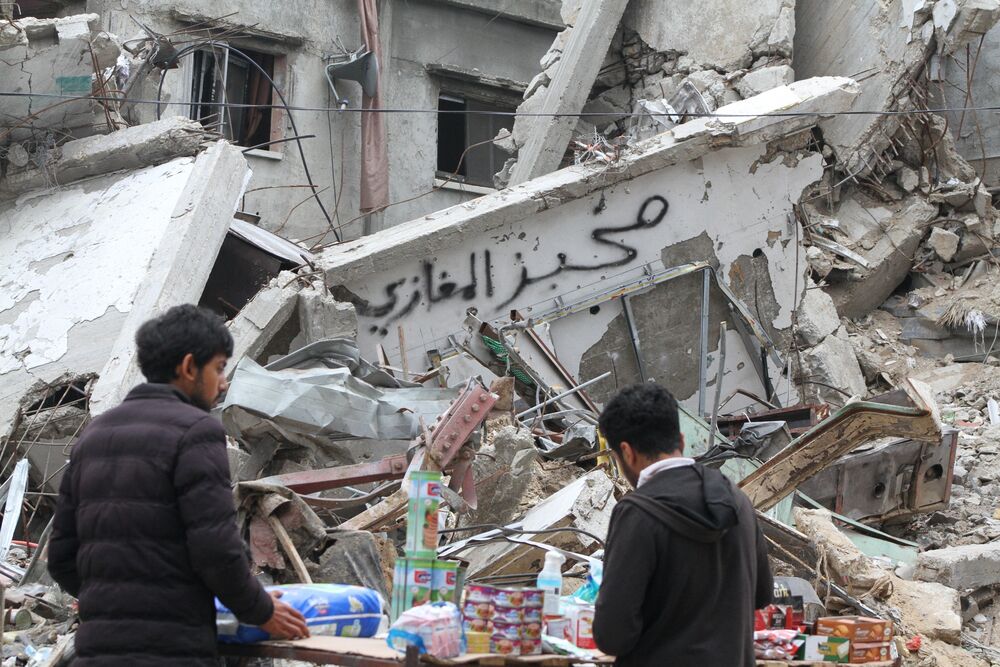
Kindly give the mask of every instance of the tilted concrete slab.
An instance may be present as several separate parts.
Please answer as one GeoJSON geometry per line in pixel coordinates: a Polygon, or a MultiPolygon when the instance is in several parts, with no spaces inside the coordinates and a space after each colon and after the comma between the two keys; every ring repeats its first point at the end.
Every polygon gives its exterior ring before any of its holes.
{"type": "MultiPolygon", "coordinates": [[[[767,155],[767,143],[810,127],[817,118],[811,112],[844,109],[857,93],[856,84],[845,78],[824,78],[795,83],[719,109],[725,117],[692,121],[636,145],[615,167],[575,166],[325,251],[316,260],[339,299],[354,301],[359,317],[359,343],[367,356],[383,343],[391,356],[398,356],[397,326],[404,328],[412,368],[429,348],[449,348],[448,335],[461,334],[467,308],[475,307],[484,321],[502,317],[512,308],[536,319],[563,304],[576,302],[642,280],[646,267],[654,271],[696,260],[717,261],[717,273],[741,299],[753,303],[756,288],[769,328],[786,329],[805,283],[806,263],[788,215],[804,189],[822,175],[822,157],[807,150],[781,155],[767,155]],[[767,115],[794,110],[804,115],[767,115]]],[[[620,303],[609,303],[551,323],[556,353],[571,373],[583,380],[603,373],[612,361],[604,333],[620,324],[620,303]],[[600,359],[581,372],[582,361],[596,356],[600,359]]],[[[676,371],[678,331],[665,337],[663,325],[653,326],[657,299],[643,297],[634,304],[649,364],[661,381],[673,380],[662,373],[676,371]]],[[[755,386],[752,360],[740,357],[740,344],[729,345],[728,369],[741,368],[745,376],[728,378],[728,386],[755,386]]],[[[697,373],[684,372],[677,380],[681,399],[697,391],[697,373]]],[[[678,321],[696,326],[701,277],[698,292],[678,321]]],[[[690,366],[699,357],[696,334],[681,354],[690,366]]],[[[718,295],[714,296],[715,314],[727,315],[718,295]]],[[[618,380],[631,380],[618,363],[618,380]]],[[[615,353],[630,354],[626,342],[615,353]]],[[[770,370],[777,386],[780,375],[770,370]]]]}
{"type": "Polygon", "coordinates": [[[238,149],[221,142],[196,157],[184,157],[159,165],[78,182],[65,188],[26,195],[0,211],[0,255],[5,256],[8,268],[0,278],[0,435],[7,432],[22,395],[36,382],[50,382],[67,374],[99,374],[91,407],[96,413],[114,405],[133,384],[142,380],[134,361],[134,334],[142,322],[171,305],[198,301],[249,175],[248,165],[238,149]]]}

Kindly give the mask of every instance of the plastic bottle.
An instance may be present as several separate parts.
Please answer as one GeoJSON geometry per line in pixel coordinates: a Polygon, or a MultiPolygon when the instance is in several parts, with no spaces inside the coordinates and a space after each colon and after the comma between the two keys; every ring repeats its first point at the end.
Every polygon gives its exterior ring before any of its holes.
{"type": "Polygon", "coordinates": [[[548,618],[560,616],[560,599],[562,588],[562,573],[561,568],[566,559],[563,555],[553,550],[546,553],[543,568],[537,579],[537,587],[544,591],[543,615],[548,618]]]}

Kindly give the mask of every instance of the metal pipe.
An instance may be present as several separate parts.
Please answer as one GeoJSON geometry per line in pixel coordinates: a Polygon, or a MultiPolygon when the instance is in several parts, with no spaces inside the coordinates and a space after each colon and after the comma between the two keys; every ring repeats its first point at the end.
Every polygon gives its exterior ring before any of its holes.
{"type": "Polygon", "coordinates": [[[721,321],[720,326],[719,351],[718,366],[716,379],[716,383],[708,445],[709,452],[714,445],[717,428],[720,405],[721,391],[725,367],[726,345],[725,341],[727,328],[725,321],[721,321]]]}
{"type": "Polygon", "coordinates": [[[537,411],[574,393],[610,376],[612,373],[610,371],[578,385],[520,413],[516,415],[516,419],[520,419],[537,411]]]}
{"type": "Polygon", "coordinates": [[[698,409],[699,416],[703,418],[706,416],[705,403],[705,395],[707,383],[708,330],[709,324],[709,314],[710,268],[705,268],[703,272],[703,283],[701,313],[700,342],[701,349],[699,371],[699,386],[698,409]]]}
{"type": "Polygon", "coordinates": [[[629,332],[634,354],[636,359],[639,376],[641,382],[645,382],[648,378],[643,357],[641,352],[640,341],[633,312],[629,295],[624,295],[622,299],[623,313],[625,318],[625,322],[629,332]]]}

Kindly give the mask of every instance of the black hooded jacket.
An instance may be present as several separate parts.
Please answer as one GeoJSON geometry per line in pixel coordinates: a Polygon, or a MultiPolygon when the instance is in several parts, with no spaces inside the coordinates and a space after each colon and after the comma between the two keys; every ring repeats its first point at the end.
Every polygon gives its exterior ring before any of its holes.
{"type": "Polygon", "coordinates": [[[69,467],[63,476],[48,554],[48,568],[55,581],[78,599],[81,624],[76,635],[76,667],[105,666],[217,666],[214,594],[245,623],[258,625],[268,621],[274,609],[271,599],[251,573],[244,545],[237,528],[223,427],[219,421],[192,404],[183,393],[167,384],[143,384],[132,390],[122,404],[93,420],[73,448],[69,467]]]}
{"type": "Polygon", "coordinates": [[[723,667],[750,667],[755,664],[752,641],[754,609],[768,605],[774,592],[765,541],[757,525],[754,509],[746,496],[718,471],[697,464],[660,471],[640,488],[623,498],[613,511],[605,553],[603,579],[596,605],[594,636],[599,649],[616,657],[618,666],[723,667]]]}

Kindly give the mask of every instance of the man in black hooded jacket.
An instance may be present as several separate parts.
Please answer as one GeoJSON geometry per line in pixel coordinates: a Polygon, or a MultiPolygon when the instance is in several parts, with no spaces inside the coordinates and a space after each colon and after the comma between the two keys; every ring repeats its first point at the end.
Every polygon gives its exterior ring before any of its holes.
{"type": "Polygon", "coordinates": [[[752,638],[754,609],[769,605],[774,592],[765,541],[757,525],[754,509],[747,497],[717,470],[705,467],[683,456],[684,442],[680,432],[676,399],[664,388],[651,382],[625,388],[608,403],[600,418],[600,427],[634,492],[626,495],[613,511],[605,553],[603,579],[596,604],[594,636],[599,649],[616,657],[618,666],[725,667],[749,667],[755,664],[752,638]]]}

